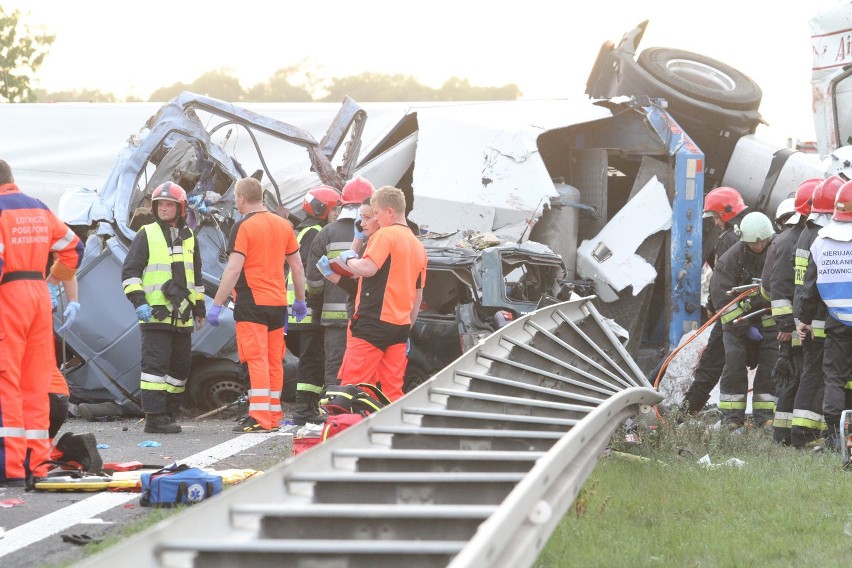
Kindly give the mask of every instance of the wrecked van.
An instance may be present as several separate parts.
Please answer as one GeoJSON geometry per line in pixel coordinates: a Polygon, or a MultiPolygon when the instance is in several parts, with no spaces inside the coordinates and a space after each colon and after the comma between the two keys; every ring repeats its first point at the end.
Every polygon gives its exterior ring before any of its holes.
{"type": "Polygon", "coordinates": [[[545,246],[530,241],[520,244],[499,244],[480,250],[468,247],[441,246],[426,238],[424,242],[428,258],[426,283],[420,312],[411,332],[409,358],[405,376],[404,391],[409,392],[509,321],[531,312],[540,307],[568,299],[568,294],[580,286],[565,281],[565,269],[561,257],[545,246]]]}
{"type": "MultiPolygon", "coordinates": [[[[120,269],[137,229],[152,221],[150,195],[157,186],[169,180],[182,186],[188,193],[187,222],[195,231],[202,257],[203,280],[208,308],[227,262],[227,243],[231,227],[240,217],[233,199],[235,181],[250,175],[264,182],[264,201],[269,209],[287,215],[281,203],[320,183],[339,187],[349,177],[357,155],[365,114],[355,101],[346,99],[321,142],[300,128],[221,101],[184,92],[153,115],[119,155],[113,170],[99,191],[80,189],[63,194],[58,215],[85,239],[85,252],[77,274],[81,304],[93,307],[82,310],[74,325],[57,339],[58,355],[71,391],[72,403],[112,401],[117,405],[116,414],[140,414],[140,332],[134,310],[123,294],[120,269]],[[337,155],[348,135],[347,151],[337,155]]],[[[219,327],[205,326],[192,335],[192,367],[187,402],[205,410],[229,403],[244,392],[248,381],[238,366],[233,313],[227,309],[219,327]]],[[[296,378],[296,358],[288,353],[284,362],[292,394],[296,378]]],[[[61,309],[56,316],[56,328],[61,322],[61,309]]]]}

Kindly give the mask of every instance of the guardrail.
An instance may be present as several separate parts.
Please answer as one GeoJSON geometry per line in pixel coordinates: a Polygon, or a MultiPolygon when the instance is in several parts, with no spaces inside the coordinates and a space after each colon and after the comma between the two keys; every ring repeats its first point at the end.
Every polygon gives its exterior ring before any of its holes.
{"type": "Polygon", "coordinates": [[[303,454],[187,510],[77,565],[82,566],[196,567],[285,566],[336,568],[374,567],[380,565],[479,567],[531,565],[590,473],[615,429],[644,405],[654,405],[663,398],[654,391],[588,297],[540,309],[499,330],[401,400],[303,454]]]}

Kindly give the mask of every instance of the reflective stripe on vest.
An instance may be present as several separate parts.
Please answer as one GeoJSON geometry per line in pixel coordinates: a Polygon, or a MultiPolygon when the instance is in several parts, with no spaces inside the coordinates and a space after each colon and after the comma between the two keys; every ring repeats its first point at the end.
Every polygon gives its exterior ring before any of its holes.
{"type": "Polygon", "coordinates": [[[810,251],[805,249],[796,249],[794,260],[794,282],[795,286],[802,286],[804,283],[804,278],[810,256],[810,251]]]}
{"type": "MultiPolygon", "coordinates": [[[[194,302],[203,301],[203,287],[196,287],[194,279],[194,267],[193,262],[195,246],[194,236],[190,236],[179,245],[169,248],[162,230],[156,222],[143,227],[147,238],[148,246],[148,263],[143,271],[141,283],[132,282],[138,279],[128,279],[125,283],[125,294],[132,291],[141,290],[145,293],[147,303],[151,306],[164,305],[171,311],[175,308],[162,291],[162,285],[172,278],[172,264],[176,262],[183,265],[186,279],[186,285],[194,302]]],[[[192,327],[194,322],[191,316],[186,322],[170,317],[160,320],[152,316],[148,323],[167,323],[180,327],[192,327]]],[[[144,321],[138,320],[144,325],[144,321]]]]}
{"type": "MultiPolygon", "coordinates": [[[[321,320],[326,323],[333,323],[336,321],[347,321],[349,316],[345,302],[330,302],[324,299],[322,310],[322,315],[321,320]]],[[[344,251],[349,250],[351,246],[351,242],[330,242],[327,246],[327,256],[331,261],[341,255],[344,251]]]]}
{"type": "MultiPolygon", "coordinates": [[[[296,322],[296,317],[292,315],[292,311],[288,309],[288,326],[304,326],[312,323],[313,318],[312,309],[308,307],[306,316],[300,321],[296,322]]],[[[288,270],[287,281],[287,296],[288,306],[292,306],[295,301],[295,291],[291,276],[288,270]]],[[[318,232],[322,229],[322,225],[316,224],[305,228],[300,231],[297,236],[297,243],[301,244],[302,239],[309,231],[314,230],[318,232]]],[[[306,296],[308,292],[307,281],[306,283],[306,296]]]]}

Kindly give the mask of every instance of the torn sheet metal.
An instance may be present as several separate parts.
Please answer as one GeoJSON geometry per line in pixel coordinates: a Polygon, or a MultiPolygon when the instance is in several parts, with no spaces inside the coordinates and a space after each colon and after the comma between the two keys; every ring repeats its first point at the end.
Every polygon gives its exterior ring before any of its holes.
{"type": "Polygon", "coordinates": [[[547,130],[612,116],[609,111],[584,101],[514,101],[417,108],[418,141],[412,185],[416,196],[414,208],[408,217],[432,231],[443,232],[464,228],[476,231],[492,232],[515,225],[514,234],[520,237],[527,221],[540,215],[544,204],[557,195],[550,175],[538,151],[537,137],[547,130]]]}
{"type": "Polygon", "coordinates": [[[610,221],[593,239],[583,241],[578,249],[577,260],[577,269],[580,276],[594,280],[596,292],[602,300],[609,303],[618,299],[618,293],[628,286],[632,286],[634,296],[656,279],[656,270],[635,252],[644,240],[656,232],[669,229],[672,221],[672,209],[662,183],[654,176],[610,221]]]}

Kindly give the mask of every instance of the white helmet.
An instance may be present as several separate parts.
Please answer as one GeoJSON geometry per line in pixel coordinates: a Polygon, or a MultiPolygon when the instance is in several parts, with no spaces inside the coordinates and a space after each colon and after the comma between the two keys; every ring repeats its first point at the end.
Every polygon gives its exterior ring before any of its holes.
{"type": "Polygon", "coordinates": [[[847,181],[852,180],[852,146],[843,146],[836,149],[830,154],[826,168],[826,177],[834,175],[841,175],[847,181]]]}
{"type": "Polygon", "coordinates": [[[796,212],[795,207],[795,198],[791,197],[788,197],[779,204],[776,210],[775,217],[775,221],[780,224],[783,224],[792,214],[796,212]]]}
{"type": "Polygon", "coordinates": [[[762,213],[758,212],[752,212],[745,216],[740,224],[741,235],[740,240],[746,243],[754,243],[770,239],[774,233],[774,229],[772,223],[768,217],[762,213]]]}

